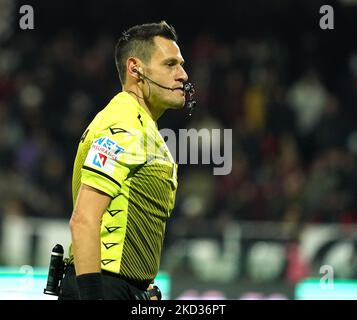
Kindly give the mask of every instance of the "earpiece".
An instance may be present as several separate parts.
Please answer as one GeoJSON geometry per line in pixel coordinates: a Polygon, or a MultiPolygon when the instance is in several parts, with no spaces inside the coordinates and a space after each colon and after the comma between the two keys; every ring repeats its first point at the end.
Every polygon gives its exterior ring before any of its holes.
{"type": "Polygon", "coordinates": [[[133,67],[132,71],[137,74],[138,79],[142,80],[143,75],[142,74],[136,67],[133,67]]]}
{"type": "Polygon", "coordinates": [[[142,74],[135,66],[133,69],[133,72],[138,73],[136,74],[142,75],[142,74]]]}

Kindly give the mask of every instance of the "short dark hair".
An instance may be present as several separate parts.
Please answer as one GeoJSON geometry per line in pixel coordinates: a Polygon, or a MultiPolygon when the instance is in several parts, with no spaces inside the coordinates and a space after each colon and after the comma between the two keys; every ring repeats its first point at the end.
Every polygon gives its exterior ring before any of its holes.
{"type": "Polygon", "coordinates": [[[166,21],[162,21],[158,23],[150,23],[134,26],[123,32],[115,47],[115,61],[121,83],[124,84],[126,80],[126,62],[129,56],[137,57],[147,64],[151,58],[152,53],[155,47],[153,37],[160,36],[176,42],[178,38],[175,30],[173,26],[166,23],[166,21]]]}

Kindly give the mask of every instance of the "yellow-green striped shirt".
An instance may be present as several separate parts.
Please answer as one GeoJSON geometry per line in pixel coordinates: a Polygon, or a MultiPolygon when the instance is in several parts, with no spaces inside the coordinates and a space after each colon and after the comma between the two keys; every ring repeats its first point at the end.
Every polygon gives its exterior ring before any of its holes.
{"type": "MultiPolygon", "coordinates": [[[[152,281],[158,273],[165,230],[166,221],[170,216],[174,205],[177,186],[177,166],[159,131],[155,122],[132,96],[125,92],[120,92],[110,102],[94,119],[85,131],[80,141],[74,165],[72,187],[74,204],[75,203],[81,183],[91,186],[109,195],[113,199],[102,217],[101,226],[101,257],[102,269],[112,272],[137,281],[152,281]]],[[[70,258],[73,259],[73,253],[70,246],[70,258]]]]}

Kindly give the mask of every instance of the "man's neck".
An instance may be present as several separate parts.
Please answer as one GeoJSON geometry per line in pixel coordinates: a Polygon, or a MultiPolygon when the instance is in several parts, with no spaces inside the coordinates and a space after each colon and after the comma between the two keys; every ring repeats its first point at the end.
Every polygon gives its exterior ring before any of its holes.
{"type": "Polygon", "coordinates": [[[123,90],[132,96],[148,114],[155,122],[160,118],[164,111],[155,108],[146,103],[146,100],[143,94],[143,92],[136,87],[131,87],[127,86],[129,87],[124,87],[123,90]]]}

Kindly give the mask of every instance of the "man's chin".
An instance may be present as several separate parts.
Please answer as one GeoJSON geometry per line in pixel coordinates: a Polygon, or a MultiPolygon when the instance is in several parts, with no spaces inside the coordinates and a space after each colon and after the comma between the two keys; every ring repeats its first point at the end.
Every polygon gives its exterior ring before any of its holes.
{"type": "Polygon", "coordinates": [[[184,108],[184,105],[180,104],[181,105],[172,105],[168,108],[170,109],[175,110],[180,110],[184,108]]]}
{"type": "Polygon", "coordinates": [[[181,98],[183,99],[178,99],[167,101],[163,103],[164,109],[174,109],[178,110],[184,108],[185,104],[185,98],[181,98]]]}
{"type": "Polygon", "coordinates": [[[183,99],[179,101],[175,101],[175,103],[172,103],[171,108],[172,109],[182,109],[185,105],[185,99],[183,99]]]}

